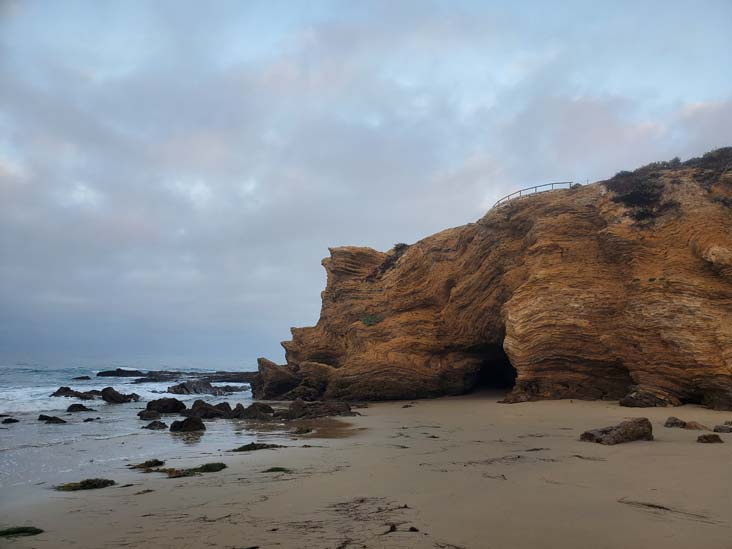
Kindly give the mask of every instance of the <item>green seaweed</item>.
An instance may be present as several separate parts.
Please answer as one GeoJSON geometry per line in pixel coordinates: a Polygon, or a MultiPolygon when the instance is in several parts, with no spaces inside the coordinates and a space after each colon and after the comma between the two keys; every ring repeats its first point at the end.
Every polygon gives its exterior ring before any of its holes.
{"type": "Polygon", "coordinates": [[[79,482],[69,483],[60,485],[53,487],[58,491],[73,491],[97,489],[108,487],[116,484],[115,480],[96,478],[91,479],[85,479],[79,482]]]}
{"type": "Polygon", "coordinates": [[[0,530],[0,537],[11,537],[32,536],[40,534],[44,532],[44,530],[35,527],[25,526],[19,527],[12,527],[0,530]]]}
{"type": "Polygon", "coordinates": [[[276,466],[265,470],[261,472],[264,473],[291,473],[293,472],[289,469],[284,467],[276,466]]]}
{"type": "Polygon", "coordinates": [[[267,449],[271,449],[284,448],[285,446],[275,444],[259,443],[252,442],[239,447],[232,450],[234,452],[247,452],[267,449]]]}

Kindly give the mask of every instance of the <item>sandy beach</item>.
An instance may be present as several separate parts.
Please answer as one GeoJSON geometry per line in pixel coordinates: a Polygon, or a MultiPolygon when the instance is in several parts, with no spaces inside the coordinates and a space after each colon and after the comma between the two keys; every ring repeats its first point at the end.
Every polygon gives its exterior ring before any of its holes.
{"type": "Polygon", "coordinates": [[[322,434],[285,442],[292,447],[239,454],[227,452],[174,466],[188,466],[219,459],[229,466],[223,472],[170,480],[159,474],[130,473],[115,487],[71,494],[49,491],[46,499],[17,507],[5,506],[3,522],[14,525],[33,525],[46,530],[42,535],[2,542],[10,547],[262,547],[364,547],[521,548],[525,547],[604,548],[662,546],[666,548],[732,548],[732,493],[728,469],[732,459],[732,437],[723,434],[726,444],[697,444],[698,431],[662,427],[670,414],[712,426],[732,418],[729,412],[717,412],[694,406],[666,409],[628,409],[611,402],[557,401],[506,405],[498,403],[500,394],[477,394],[420,401],[379,403],[360,410],[363,416],[329,421],[322,434]],[[653,422],[655,441],[606,446],[578,441],[580,432],[642,415],[653,422]],[[270,467],[287,467],[287,473],[263,473],[270,467]]]}

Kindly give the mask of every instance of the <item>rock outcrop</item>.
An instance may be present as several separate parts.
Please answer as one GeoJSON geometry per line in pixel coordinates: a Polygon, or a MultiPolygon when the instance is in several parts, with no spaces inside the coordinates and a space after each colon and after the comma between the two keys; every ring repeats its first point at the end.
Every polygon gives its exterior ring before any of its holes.
{"type": "Polygon", "coordinates": [[[507,402],[567,398],[620,400],[628,406],[658,406],[699,403],[718,409],[732,409],[732,148],[725,148],[688,161],[656,163],[599,183],[522,198],[492,209],[480,221],[441,232],[408,246],[401,244],[385,253],[368,248],[335,247],[323,262],[328,277],[319,322],[313,327],[292,329],[292,339],[283,343],[287,363],[282,367],[260,358],[258,376],[251,384],[256,399],[320,399],[361,400],[406,399],[465,393],[480,385],[501,385],[511,390],[507,402]]]}

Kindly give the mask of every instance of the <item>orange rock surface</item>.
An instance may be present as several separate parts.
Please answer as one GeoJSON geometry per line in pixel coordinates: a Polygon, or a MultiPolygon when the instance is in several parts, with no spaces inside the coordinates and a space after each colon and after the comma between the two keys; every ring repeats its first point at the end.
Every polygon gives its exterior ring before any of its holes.
{"type": "Polygon", "coordinates": [[[279,366],[260,358],[260,375],[252,387],[256,398],[312,398],[367,400],[420,398],[468,392],[480,384],[513,387],[506,401],[567,398],[618,400],[629,406],[652,406],[695,402],[719,409],[732,409],[732,147],[685,162],[658,163],[593,184],[515,200],[489,211],[480,221],[437,233],[409,246],[399,245],[385,253],[362,247],[334,247],[323,263],[328,275],[317,326],[292,329],[292,340],[284,342],[287,365],[279,366]]]}

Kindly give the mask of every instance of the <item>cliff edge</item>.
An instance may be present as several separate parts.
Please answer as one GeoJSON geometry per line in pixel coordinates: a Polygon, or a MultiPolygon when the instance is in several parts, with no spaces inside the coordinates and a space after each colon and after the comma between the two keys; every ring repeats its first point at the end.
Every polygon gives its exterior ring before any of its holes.
{"type": "Polygon", "coordinates": [[[438,233],[411,245],[399,244],[386,253],[363,247],[334,247],[323,263],[328,275],[320,318],[314,327],[292,328],[292,340],[284,342],[287,364],[280,366],[260,358],[259,374],[252,385],[255,398],[351,399],[356,400],[406,399],[465,393],[481,385],[506,387],[508,402],[566,398],[619,400],[630,407],[700,403],[716,409],[732,409],[732,147],[713,151],[693,160],[655,163],[593,184],[521,198],[491,210],[479,221],[438,233]]]}

